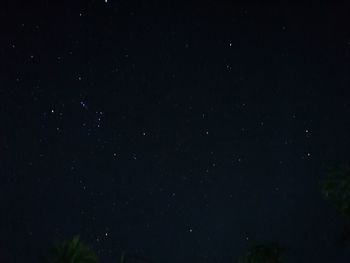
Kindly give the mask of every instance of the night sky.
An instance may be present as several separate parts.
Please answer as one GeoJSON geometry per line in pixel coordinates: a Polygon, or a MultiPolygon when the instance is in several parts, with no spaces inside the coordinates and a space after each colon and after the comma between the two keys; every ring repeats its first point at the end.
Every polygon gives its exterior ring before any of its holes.
{"type": "Polygon", "coordinates": [[[36,262],[54,240],[70,238],[76,234],[96,251],[102,263],[118,262],[121,251],[140,255],[154,263],[207,262],[234,262],[256,243],[277,242],[288,246],[286,254],[291,262],[348,262],[350,253],[334,244],[346,221],[321,195],[319,184],[328,166],[349,161],[350,151],[350,7],[343,5],[255,5],[245,6],[213,1],[191,2],[101,0],[79,1],[16,1],[1,8],[0,85],[0,262],[36,262]]]}

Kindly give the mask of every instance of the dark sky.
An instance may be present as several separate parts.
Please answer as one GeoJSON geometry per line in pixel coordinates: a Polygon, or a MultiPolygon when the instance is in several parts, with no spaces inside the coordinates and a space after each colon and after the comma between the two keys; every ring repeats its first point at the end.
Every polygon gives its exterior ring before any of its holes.
{"type": "Polygon", "coordinates": [[[12,5],[1,7],[0,87],[0,262],[35,262],[55,239],[67,239],[78,233],[85,243],[93,247],[104,263],[116,262],[122,250],[140,255],[156,263],[204,262],[235,262],[253,244],[273,241],[285,244],[290,262],[347,262],[350,253],[333,245],[346,221],[320,195],[318,181],[323,178],[327,166],[347,162],[350,155],[350,71],[350,7],[343,5],[236,5],[212,1],[192,2],[91,0],[87,1],[13,1],[12,5]]]}

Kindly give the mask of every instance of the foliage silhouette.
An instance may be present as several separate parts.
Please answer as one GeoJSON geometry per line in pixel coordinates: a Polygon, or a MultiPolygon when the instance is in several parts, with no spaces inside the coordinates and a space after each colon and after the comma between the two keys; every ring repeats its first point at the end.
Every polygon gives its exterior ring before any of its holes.
{"type": "Polygon", "coordinates": [[[242,257],[239,261],[239,263],[281,263],[283,262],[282,258],[282,254],[286,249],[285,247],[276,243],[270,243],[268,244],[255,245],[249,249],[245,256],[242,257]]]}
{"type": "Polygon", "coordinates": [[[120,258],[120,263],[148,263],[153,262],[149,259],[144,257],[138,253],[127,253],[124,251],[122,251],[120,258]]]}
{"type": "Polygon", "coordinates": [[[350,167],[345,165],[338,166],[328,169],[327,176],[321,183],[321,191],[325,199],[332,203],[341,214],[345,215],[350,217],[350,167]]]}
{"type": "Polygon", "coordinates": [[[338,239],[337,238],[336,244],[338,247],[345,248],[350,246],[350,167],[347,165],[339,165],[331,168],[328,168],[327,175],[325,179],[321,181],[321,191],[324,198],[335,206],[339,213],[347,217],[348,222],[345,226],[343,231],[338,239]]]}
{"type": "Polygon", "coordinates": [[[46,262],[51,263],[97,263],[98,259],[95,253],[89,248],[80,242],[80,237],[75,235],[71,240],[67,240],[56,244],[50,249],[49,255],[46,262]]]}

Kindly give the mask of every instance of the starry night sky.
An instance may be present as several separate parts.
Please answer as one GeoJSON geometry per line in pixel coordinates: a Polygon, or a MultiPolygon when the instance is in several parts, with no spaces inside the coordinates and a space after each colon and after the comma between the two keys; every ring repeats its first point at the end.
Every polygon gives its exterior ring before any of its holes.
{"type": "Polygon", "coordinates": [[[192,2],[91,0],[87,1],[14,1],[11,5],[1,8],[0,83],[0,262],[35,262],[55,239],[65,239],[77,234],[97,252],[102,262],[117,262],[122,250],[141,255],[154,263],[207,262],[235,262],[254,243],[275,241],[288,246],[287,255],[291,262],[346,262],[350,254],[333,244],[346,221],[320,195],[319,181],[324,177],[326,166],[348,162],[350,154],[350,90],[350,7],[343,5],[236,5],[211,1],[196,3],[192,2]]]}

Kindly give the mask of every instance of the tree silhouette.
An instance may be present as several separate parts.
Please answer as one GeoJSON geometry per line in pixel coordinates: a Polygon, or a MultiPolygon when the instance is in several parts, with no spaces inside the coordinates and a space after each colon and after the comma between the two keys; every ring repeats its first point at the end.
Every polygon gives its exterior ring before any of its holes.
{"type": "Polygon", "coordinates": [[[343,231],[341,235],[336,242],[337,245],[344,248],[350,246],[350,167],[346,165],[340,165],[328,169],[326,178],[321,181],[321,191],[325,199],[334,205],[338,212],[348,218],[348,222],[343,231]]]}
{"type": "Polygon", "coordinates": [[[256,245],[250,248],[246,254],[246,255],[242,257],[239,261],[239,263],[282,263],[282,254],[286,249],[285,247],[280,245],[276,243],[270,243],[268,244],[256,245]]]}
{"type": "Polygon", "coordinates": [[[332,203],[340,213],[349,217],[350,217],[350,167],[345,165],[342,165],[328,169],[327,176],[321,183],[321,191],[325,199],[332,203]]]}
{"type": "Polygon", "coordinates": [[[58,243],[51,248],[47,261],[49,263],[97,263],[98,261],[96,254],[90,249],[81,243],[79,236],[74,236],[71,240],[67,240],[60,243],[58,243]]]}
{"type": "Polygon", "coordinates": [[[148,263],[153,262],[148,259],[137,253],[127,253],[124,251],[122,251],[119,263],[148,263]]]}

